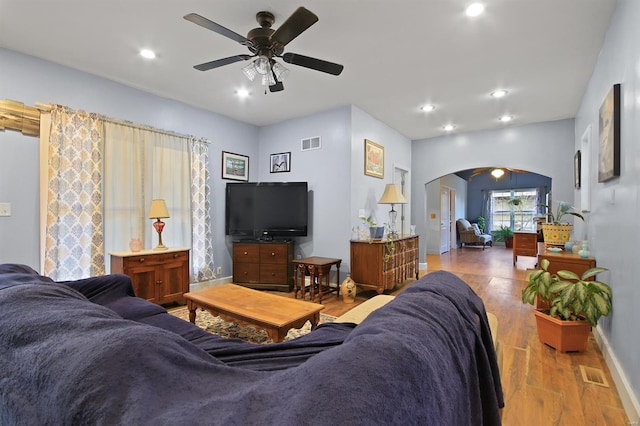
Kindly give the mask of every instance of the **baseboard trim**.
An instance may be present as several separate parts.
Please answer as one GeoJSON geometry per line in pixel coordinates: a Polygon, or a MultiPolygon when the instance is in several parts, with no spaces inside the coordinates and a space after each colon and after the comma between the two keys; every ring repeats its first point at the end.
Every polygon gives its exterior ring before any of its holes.
{"type": "Polygon", "coordinates": [[[219,286],[225,284],[232,282],[232,275],[227,277],[223,277],[212,280],[195,283],[190,283],[190,291],[196,291],[203,290],[207,288],[219,286]]]}
{"type": "Polygon", "coordinates": [[[612,350],[607,338],[600,331],[596,326],[593,330],[594,337],[602,353],[606,363],[611,373],[627,416],[631,425],[640,425],[640,403],[637,395],[634,394],[629,382],[620,365],[616,356],[612,350]]]}

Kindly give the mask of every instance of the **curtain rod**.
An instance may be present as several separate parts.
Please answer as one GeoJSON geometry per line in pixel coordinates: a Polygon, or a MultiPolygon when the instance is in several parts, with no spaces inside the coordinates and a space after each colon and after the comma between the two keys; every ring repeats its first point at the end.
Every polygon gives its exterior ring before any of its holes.
{"type": "MultiPolygon", "coordinates": [[[[134,128],[146,130],[170,136],[186,139],[194,139],[199,140],[208,144],[211,142],[205,138],[199,138],[192,135],[187,135],[167,130],[156,128],[152,126],[135,123],[131,121],[109,117],[98,113],[88,113],[108,122],[134,128]]],[[[59,107],[71,112],[79,112],[66,106],[57,104],[45,104],[37,103],[35,107],[41,111],[50,112],[55,107],[59,107]]],[[[87,111],[81,110],[83,112],[87,111]]]]}

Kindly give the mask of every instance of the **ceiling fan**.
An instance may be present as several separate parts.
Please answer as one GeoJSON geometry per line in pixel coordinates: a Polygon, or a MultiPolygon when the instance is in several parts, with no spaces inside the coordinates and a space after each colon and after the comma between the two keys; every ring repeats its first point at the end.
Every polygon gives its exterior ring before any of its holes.
{"type": "Polygon", "coordinates": [[[269,87],[269,91],[276,92],[284,89],[282,81],[290,71],[274,59],[282,58],[284,62],[335,75],[339,75],[344,67],[338,64],[294,53],[288,52],[283,54],[285,46],[319,20],[316,15],[304,7],[300,7],[276,30],[271,28],[275,20],[274,15],[267,11],[261,11],[256,14],[256,19],[260,26],[251,30],[245,37],[195,13],[185,14],[184,19],[231,39],[247,47],[252,54],[241,54],[204,63],[194,66],[196,70],[204,71],[241,61],[245,61],[255,58],[250,64],[242,69],[246,76],[252,81],[257,77],[261,78],[262,84],[269,87]]]}

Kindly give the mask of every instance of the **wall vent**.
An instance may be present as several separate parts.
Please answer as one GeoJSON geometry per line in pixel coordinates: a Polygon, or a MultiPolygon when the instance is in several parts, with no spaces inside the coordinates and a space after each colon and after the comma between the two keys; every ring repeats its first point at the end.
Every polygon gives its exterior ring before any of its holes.
{"type": "Polygon", "coordinates": [[[318,135],[317,137],[313,137],[304,139],[301,140],[301,151],[304,151],[317,149],[321,149],[321,139],[318,135]]]}

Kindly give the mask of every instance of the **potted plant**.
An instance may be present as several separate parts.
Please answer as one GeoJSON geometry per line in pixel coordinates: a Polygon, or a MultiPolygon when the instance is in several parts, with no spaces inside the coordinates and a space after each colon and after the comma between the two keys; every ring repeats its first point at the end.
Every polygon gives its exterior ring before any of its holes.
{"type": "Polygon", "coordinates": [[[570,240],[573,225],[566,222],[562,223],[562,218],[566,215],[571,215],[579,218],[584,221],[584,217],[579,213],[575,209],[572,205],[564,201],[559,201],[556,214],[554,215],[550,206],[543,204],[538,205],[547,209],[547,223],[541,224],[545,243],[552,245],[557,245],[564,246],[565,243],[570,240]]]}
{"type": "Polygon", "coordinates": [[[528,284],[522,291],[522,303],[535,305],[537,298],[548,308],[534,310],[539,338],[541,342],[550,346],[561,352],[574,351],[582,351],[586,349],[589,334],[592,326],[596,327],[600,317],[609,315],[612,307],[612,290],[608,284],[592,279],[595,275],[608,269],[600,267],[590,268],[580,276],[569,270],[560,270],[554,275],[548,272],[549,261],[544,258],[541,262],[541,269],[530,273],[528,284]]]}
{"type": "Polygon", "coordinates": [[[500,227],[494,234],[495,241],[500,242],[504,242],[507,249],[513,247],[513,230],[509,227],[502,225],[500,227]]]}
{"type": "Polygon", "coordinates": [[[372,239],[382,239],[384,232],[384,226],[377,226],[375,221],[371,215],[366,217],[362,216],[359,218],[369,227],[370,237],[372,239]]]}
{"type": "Polygon", "coordinates": [[[479,228],[481,232],[484,232],[486,224],[486,219],[482,216],[478,216],[476,220],[479,228]]]}

